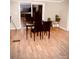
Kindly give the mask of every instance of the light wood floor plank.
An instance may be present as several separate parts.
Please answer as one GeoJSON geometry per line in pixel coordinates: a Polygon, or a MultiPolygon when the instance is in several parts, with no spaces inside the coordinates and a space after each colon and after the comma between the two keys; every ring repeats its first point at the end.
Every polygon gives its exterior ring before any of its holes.
{"type": "Polygon", "coordinates": [[[35,39],[33,37],[31,38],[28,34],[28,40],[26,40],[26,33],[25,29],[17,30],[18,31],[14,30],[11,30],[10,36],[11,40],[10,45],[11,43],[10,49],[11,47],[11,59],[68,59],[68,54],[69,56],[68,52],[69,53],[68,49],[69,51],[69,37],[68,32],[58,28],[53,28],[55,29],[51,29],[51,34],[50,32],[51,35],[49,40],[48,38],[45,34],[43,40],[42,39],[41,41],[39,36],[36,36],[36,41],[32,40],[35,39]]]}

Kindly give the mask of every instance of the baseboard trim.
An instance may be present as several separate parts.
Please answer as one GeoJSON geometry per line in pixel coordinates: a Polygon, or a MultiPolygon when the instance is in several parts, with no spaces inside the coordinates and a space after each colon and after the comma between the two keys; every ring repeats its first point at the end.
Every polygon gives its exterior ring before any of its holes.
{"type": "MultiPolygon", "coordinates": [[[[10,30],[15,30],[26,29],[26,27],[23,27],[19,28],[10,28],[10,30]]],[[[30,27],[29,28],[30,30],[30,27]]]]}
{"type": "Polygon", "coordinates": [[[10,28],[10,30],[16,30],[16,28],[10,28]]]}
{"type": "Polygon", "coordinates": [[[58,27],[66,31],[70,31],[69,30],[61,26],[58,27]]]}
{"type": "Polygon", "coordinates": [[[22,28],[17,27],[19,28],[10,28],[10,30],[18,30],[22,28]]]}

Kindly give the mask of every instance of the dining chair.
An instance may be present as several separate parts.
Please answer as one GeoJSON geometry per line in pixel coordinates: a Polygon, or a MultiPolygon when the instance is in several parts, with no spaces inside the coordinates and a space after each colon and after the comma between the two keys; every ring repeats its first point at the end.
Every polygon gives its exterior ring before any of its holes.
{"type": "Polygon", "coordinates": [[[35,33],[39,34],[37,33],[40,32],[40,40],[43,39],[43,33],[47,33],[48,31],[48,37],[50,40],[50,29],[52,22],[50,21],[44,21],[41,23],[36,23],[34,29],[31,29],[31,30],[34,35],[34,42],[35,40],[35,33]]]}

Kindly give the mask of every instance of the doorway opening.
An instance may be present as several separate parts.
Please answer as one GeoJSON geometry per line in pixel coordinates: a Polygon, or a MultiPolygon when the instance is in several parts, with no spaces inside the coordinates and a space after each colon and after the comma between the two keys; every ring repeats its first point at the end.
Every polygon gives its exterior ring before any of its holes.
{"type": "Polygon", "coordinates": [[[20,5],[20,13],[21,17],[20,15],[21,19],[21,24],[22,28],[25,27],[26,27],[26,23],[32,23],[34,21],[38,20],[38,21],[42,21],[43,11],[43,5],[41,4],[35,4],[27,3],[23,3],[21,4],[20,5]],[[39,16],[36,18],[35,15],[39,16]],[[38,15],[38,13],[39,13],[39,14],[38,15]],[[40,20],[39,19],[40,17],[40,20]]]}

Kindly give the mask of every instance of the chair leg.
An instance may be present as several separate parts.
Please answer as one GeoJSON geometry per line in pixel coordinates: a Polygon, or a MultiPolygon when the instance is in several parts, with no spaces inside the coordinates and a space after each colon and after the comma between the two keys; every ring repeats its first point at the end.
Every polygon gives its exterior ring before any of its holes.
{"type": "Polygon", "coordinates": [[[34,33],[34,42],[35,40],[35,31],[34,33]]]}
{"type": "MultiPolygon", "coordinates": [[[[30,36],[32,39],[32,33],[30,29],[30,36]]],[[[32,30],[32,27],[31,28],[32,30]]]]}
{"type": "Polygon", "coordinates": [[[42,33],[42,40],[43,38],[43,31],[42,33]]]}
{"type": "Polygon", "coordinates": [[[41,31],[40,33],[40,41],[41,39],[41,31]]]}
{"type": "Polygon", "coordinates": [[[37,31],[37,35],[38,37],[38,33],[37,31]]]}
{"type": "Polygon", "coordinates": [[[45,32],[44,30],[44,34],[45,36],[45,32]]]}
{"type": "Polygon", "coordinates": [[[32,39],[32,33],[30,31],[30,36],[32,39]]]}
{"type": "Polygon", "coordinates": [[[49,32],[48,39],[50,39],[50,29],[49,32]]]}
{"type": "Polygon", "coordinates": [[[47,30],[46,32],[46,37],[47,35],[47,30]]]}
{"type": "Polygon", "coordinates": [[[28,27],[26,27],[26,39],[28,39],[28,27]]]}

